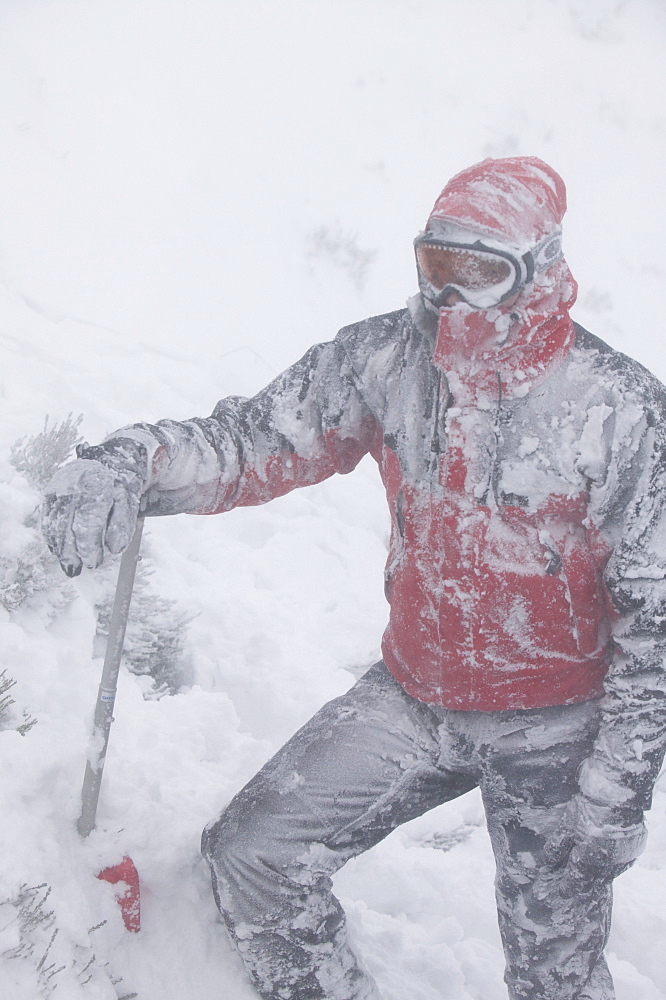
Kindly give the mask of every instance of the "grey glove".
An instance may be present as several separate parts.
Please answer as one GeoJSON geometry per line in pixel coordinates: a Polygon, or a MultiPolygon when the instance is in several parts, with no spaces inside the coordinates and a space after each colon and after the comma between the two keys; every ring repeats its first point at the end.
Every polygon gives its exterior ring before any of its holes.
{"type": "Polygon", "coordinates": [[[583,794],[576,797],[576,814],[574,830],[574,841],[569,863],[583,875],[600,877],[609,880],[613,879],[630,867],[645,848],[647,832],[640,812],[623,810],[620,806],[604,804],[593,801],[583,794]]]}
{"type": "Polygon", "coordinates": [[[130,438],[114,438],[98,446],[78,446],[77,451],[78,458],[59,469],[48,484],[42,514],[42,527],[48,547],[57,557],[65,573],[71,577],[78,575],[83,567],[95,568],[101,565],[106,550],[114,555],[123,551],[131,540],[148,476],[146,448],[130,438]]]}
{"type": "Polygon", "coordinates": [[[566,896],[588,892],[595,883],[611,881],[630,867],[644,849],[647,835],[641,810],[596,802],[580,792],[569,804],[558,833],[547,850],[550,871],[557,873],[561,893],[566,896]]]}

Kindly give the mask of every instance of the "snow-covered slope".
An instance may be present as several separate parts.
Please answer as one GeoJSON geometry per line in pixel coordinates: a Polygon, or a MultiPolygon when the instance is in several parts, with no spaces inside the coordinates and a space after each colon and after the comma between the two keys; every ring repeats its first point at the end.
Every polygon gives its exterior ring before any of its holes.
{"type": "MultiPolygon", "coordinates": [[[[9,585],[17,564],[43,573],[32,596],[0,614],[0,673],[16,681],[0,738],[0,992],[13,1000],[49,996],[106,1000],[136,992],[142,1000],[252,999],[217,917],[198,849],[199,830],[296,727],[375,658],[386,615],[381,583],[387,531],[381,487],[372,466],[259,508],[212,519],[179,517],[149,524],[145,548],[152,592],[194,618],[188,629],[180,693],[152,699],[148,679],[123,670],[96,832],[83,844],[74,827],[101,660],[94,656],[95,608],[113,585],[108,570],[68,583],[42,562],[31,516],[39,496],[9,462],[11,444],[79,413],[88,441],[132,420],[207,414],[225,393],[251,393],[305,350],[354,318],[399,307],[414,289],[411,241],[449,175],[486,155],[536,154],[551,162],[567,180],[570,207],[564,248],[581,290],[574,318],[666,379],[666,357],[659,320],[666,265],[662,251],[666,11],[660,0],[291,0],[5,0],[0,6],[0,503],[0,589],[9,585]],[[125,854],[132,855],[142,878],[143,930],[125,933],[109,887],[93,875],[125,854]],[[16,731],[25,711],[38,722],[24,736],[16,731]]],[[[479,799],[472,794],[405,827],[337,876],[356,942],[389,1000],[499,1000],[505,995],[492,892],[492,861],[479,799]]],[[[610,957],[620,1000],[665,999],[666,787],[655,797],[649,851],[619,882],[610,957]]]]}

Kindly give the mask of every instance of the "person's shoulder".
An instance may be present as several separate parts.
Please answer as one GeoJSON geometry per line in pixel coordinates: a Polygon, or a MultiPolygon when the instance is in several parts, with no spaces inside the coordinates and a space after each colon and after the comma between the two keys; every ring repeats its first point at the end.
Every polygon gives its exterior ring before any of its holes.
{"type": "Polygon", "coordinates": [[[624,353],[617,350],[578,324],[574,323],[576,337],[573,358],[578,359],[589,367],[593,376],[606,382],[611,389],[636,397],[647,403],[651,403],[662,409],[666,406],[666,388],[660,380],[642,364],[624,353]]]}
{"type": "Polygon", "coordinates": [[[337,335],[336,339],[349,351],[354,351],[362,348],[366,350],[380,347],[386,343],[400,339],[404,336],[406,326],[411,324],[407,308],[401,309],[370,317],[348,325],[342,328],[337,335]]]}

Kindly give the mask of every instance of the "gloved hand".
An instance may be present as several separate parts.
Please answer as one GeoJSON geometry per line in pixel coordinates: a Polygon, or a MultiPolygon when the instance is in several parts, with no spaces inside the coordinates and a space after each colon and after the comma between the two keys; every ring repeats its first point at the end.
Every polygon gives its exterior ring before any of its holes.
{"type": "Polygon", "coordinates": [[[629,810],[621,806],[596,802],[579,792],[570,804],[558,839],[560,847],[566,844],[568,856],[564,864],[558,866],[561,872],[561,891],[565,896],[587,891],[596,881],[609,882],[629,868],[644,849],[647,834],[640,810],[629,810]]]}
{"type": "Polygon", "coordinates": [[[569,863],[583,873],[609,879],[613,879],[630,867],[644,849],[647,833],[641,814],[637,815],[635,811],[629,813],[618,806],[594,802],[582,793],[576,797],[576,820],[574,830],[574,842],[569,863]]]}
{"type": "Polygon", "coordinates": [[[71,577],[78,575],[83,567],[95,568],[102,564],[106,550],[113,554],[121,553],[132,538],[142,496],[148,480],[147,453],[143,445],[129,438],[114,438],[98,446],[78,446],[77,459],[58,469],[48,484],[42,514],[42,526],[48,547],[57,557],[65,573],[71,577]]]}

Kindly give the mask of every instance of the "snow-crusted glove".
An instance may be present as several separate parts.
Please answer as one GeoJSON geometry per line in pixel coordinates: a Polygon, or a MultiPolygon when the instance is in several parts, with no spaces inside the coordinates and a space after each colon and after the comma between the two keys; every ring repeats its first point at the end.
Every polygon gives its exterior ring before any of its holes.
{"type": "Polygon", "coordinates": [[[78,575],[83,567],[95,568],[102,564],[106,550],[114,555],[122,551],[130,542],[136,522],[142,496],[148,479],[147,452],[142,444],[129,438],[113,438],[98,446],[78,446],[77,451],[78,458],[59,469],[48,483],[42,513],[42,526],[48,547],[57,557],[65,573],[71,577],[78,575]]]}
{"type": "Polygon", "coordinates": [[[608,804],[593,801],[580,792],[570,803],[559,835],[553,847],[553,862],[559,853],[560,861],[553,866],[560,869],[563,876],[561,890],[565,896],[587,891],[597,881],[609,882],[629,868],[644,849],[647,835],[641,812],[634,809],[629,811],[615,804],[608,804]],[[565,846],[567,859],[562,866],[561,850],[565,846]]]}
{"type": "Polygon", "coordinates": [[[583,874],[605,879],[613,879],[630,867],[645,848],[647,832],[642,818],[624,816],[620,808],[594,802],[581,793],[576,800],[576,821],[574,829],[574,843],[569,862],[583,874]]]}

